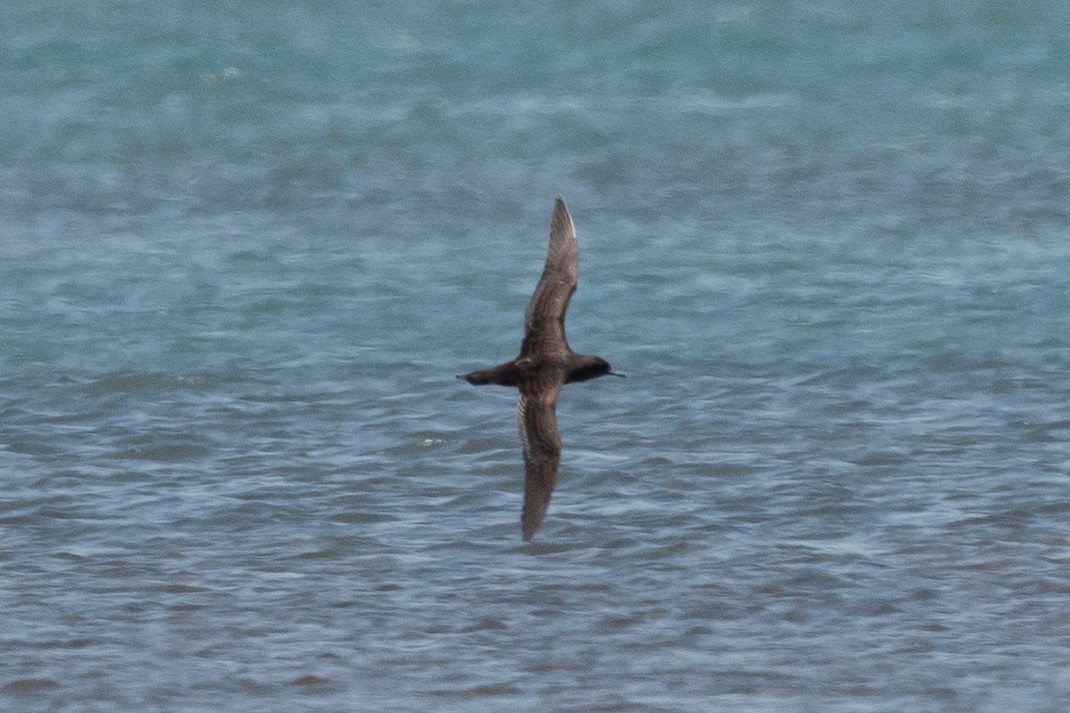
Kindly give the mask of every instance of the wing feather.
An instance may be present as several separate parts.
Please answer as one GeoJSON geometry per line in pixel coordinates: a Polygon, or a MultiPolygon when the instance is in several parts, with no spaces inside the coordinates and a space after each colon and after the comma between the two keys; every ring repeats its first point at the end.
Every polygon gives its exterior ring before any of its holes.
{"type": "Polygon", "coordinates": [[[574,225],[564,200],[558,197],[555,201],[546,260],[542,274],[525,312],[525,334],[520,354],[532,354],[557,350],[562,346],[567,347],[564,324],[565,316],[571,297],[577,286],[579,274],[579,254],[574,225]]]}
{"type": "Polygon", "coordinates": [[[556,400],[560,391],[559,387],[545,392],[521,394],[517,409],[518,425],[525,463],[525,477],[524,498],[521,521],[524,540],[530,540],[539,526],[546,512],[556,481],[562,446],[556,418],[556,400]]]}

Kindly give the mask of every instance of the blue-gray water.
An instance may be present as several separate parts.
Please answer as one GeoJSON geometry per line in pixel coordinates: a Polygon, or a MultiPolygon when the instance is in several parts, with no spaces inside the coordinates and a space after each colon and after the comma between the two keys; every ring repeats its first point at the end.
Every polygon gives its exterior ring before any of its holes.
{"type": "Polygon", "coordinates": [[[15,711],[1066,711],[1070,694],[1070,11],[1064,2],[916,2],[544,3],[539,10],[479,2],[88,2],[63,5],[13,0],[0,25],[0,709],[15,711]],[[453,375],[512,357],[519,345],[523,309],[540,270],[554,195],[568,199],[579,230],[583,275],[567,322],[573,347],[604,356],[629,377],[568,386],[558,406],[565,446],[559,487],[535,542],[520,542],[521,462],[510,390],[459,383],[453,375]]]}

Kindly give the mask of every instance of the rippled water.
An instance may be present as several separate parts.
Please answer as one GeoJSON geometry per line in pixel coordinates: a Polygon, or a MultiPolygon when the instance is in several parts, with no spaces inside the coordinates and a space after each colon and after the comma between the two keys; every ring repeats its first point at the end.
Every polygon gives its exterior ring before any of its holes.
{"type": "Polygon", "coordinates": [[[1061,4],[950,3],[877,10],[846,3],[647,6],[584,2],[541,11],[432,1],[372,10],[361,5],[138,5],[98,2],[54,14],[17,2],[1,30],[4,132],[0,144],[0,692],[3,708],[21,711],[471,711],[1063,711],[1070,700],[1070,479],[1070,241],[1070,100],[1061,4]],[[567,323],[574,348],[604,356],[629,377],[568,386],[558,407],[565,447],[559,486],[535,542],[520,541],[521,459],[514,421],[515,392],[460,383],[453,376],[515,355],[524,307],[541,268],[553,195],[568,199],[580,234],[582,277],[567,323]]]}

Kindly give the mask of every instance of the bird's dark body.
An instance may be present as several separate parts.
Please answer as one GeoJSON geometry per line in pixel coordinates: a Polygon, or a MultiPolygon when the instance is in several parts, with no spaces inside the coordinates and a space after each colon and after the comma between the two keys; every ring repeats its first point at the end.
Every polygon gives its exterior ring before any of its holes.
{"type": "Polygon", "coordinates": [[[525,494],[521,521],[524,539],[530,539],[542,520],[555,485],[561,450],[561,441],[556,419],[556,399],[565,384],[615,374],[607,361],[599,357],[577,354],[569,347],[565,334],[564,321],[569,302],[578,282],[578,246],[572,221],[564,201],[557,197],[551,224],[550,238],[544,270],[525,313],[525,333],[519,355],[512,361],[459,376],[474,385],[493,384],[516,387],[520,393],[517,413],[519,430],[525,461],[525,494]]]}

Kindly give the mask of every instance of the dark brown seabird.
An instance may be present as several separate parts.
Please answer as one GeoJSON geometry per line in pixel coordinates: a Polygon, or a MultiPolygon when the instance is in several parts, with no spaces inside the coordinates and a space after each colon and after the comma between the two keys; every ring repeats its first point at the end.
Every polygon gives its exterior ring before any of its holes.
{"type": "Polygon", "coordinates": [[[556,480],[562,445],[556,418],[556,402],[562,388],[567,383],[584,381],[605,375],[624,376],[614,372],[607,361],[597,356],[575,354],[567,343],[564,324],[567,308],[578,283],[578,245],[572,220],[565,202],[559,196],[555,201],[545,266],[525,313],[525,331],[519,355],[513,360],[494,367],[457,376],[475,385],[494,384],[517,387],[521,393],[516,412],[525,465],[524,499],[521,519],[523,539],[530,540],[544,517],[556,480]]]}

